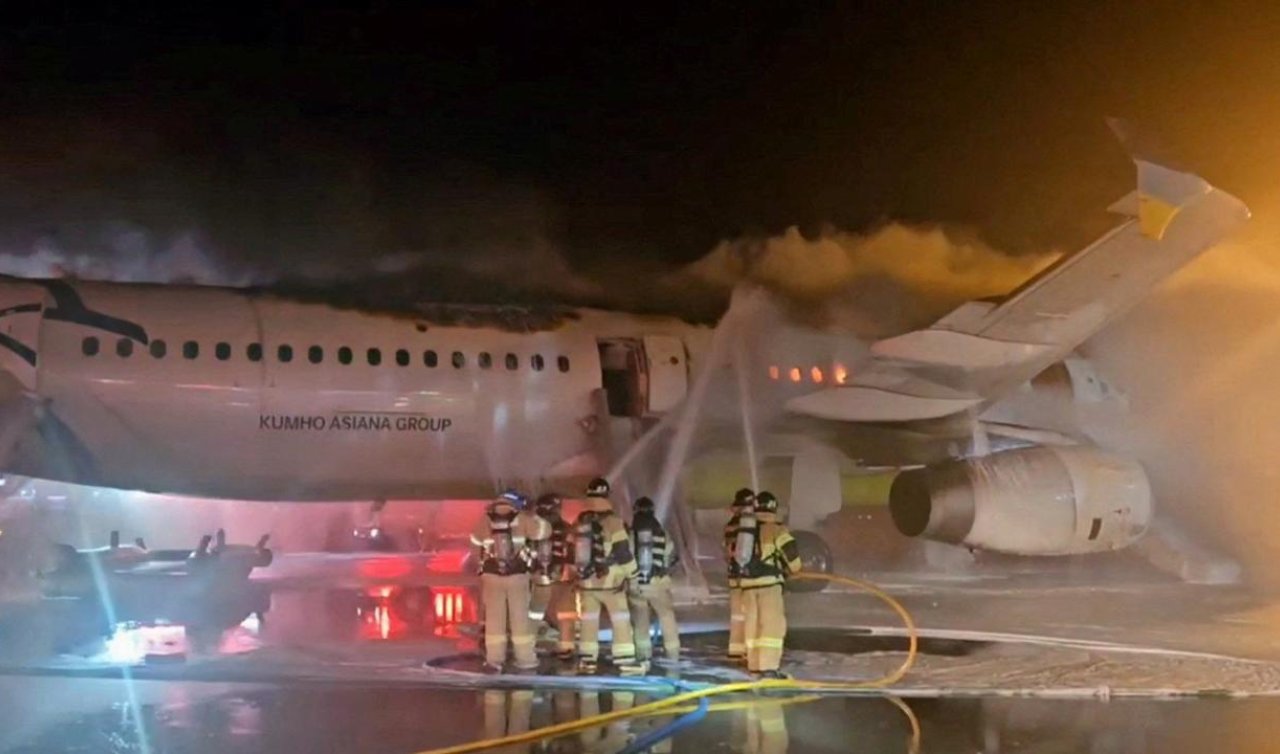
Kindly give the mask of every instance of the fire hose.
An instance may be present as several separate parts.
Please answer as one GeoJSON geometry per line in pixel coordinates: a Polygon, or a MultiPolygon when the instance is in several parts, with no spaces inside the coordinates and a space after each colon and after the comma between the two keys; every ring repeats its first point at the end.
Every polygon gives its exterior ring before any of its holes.
{"type": "MultiPolygon", "coordinates": [[[[918,630],[910,614],[898,600],[871,583],[840,575],[802,572],[795,574],[791,578],[820,579],[851,586],[875,596],[890,607],[900,617],[907,632],[908,647],[906,656],[896,669],[878,678],[858,681],[822,681],[798,679],[771,679],[726,683],[677,693],[665,698],[624,710],[617,710],[544,727],[522,733],[480,740],[448,747],[424,751],[418,754],[466,754],[509,745],[527,743],[558,737],[621,720],[638,717],[689,711],[687,705],[698,701],[696,712],[703,709],[701,701],[711,697],[744,692],[771,691],[811,692],[818,691],[866,691],[890,687],[906,676],[916,660],[918,651],[918,630]]],[[[895,697],[889,696],[888,700],[905,713],[912,729],[909,750],[914,752],[919,750],[920,730],[918,722],[909,707],[895,697]]]]}

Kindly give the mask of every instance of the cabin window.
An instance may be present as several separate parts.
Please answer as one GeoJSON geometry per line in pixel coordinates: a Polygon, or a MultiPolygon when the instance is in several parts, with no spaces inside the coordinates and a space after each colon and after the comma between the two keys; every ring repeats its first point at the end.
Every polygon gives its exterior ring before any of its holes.
{"type": "Polygon", "coordinates": [[[199,354],[199,344],[195,341],[185,341],[182,350],[184,358],[191,360],[198,358],[199,354]]]}
{"type": "Polygon", "coordinates": [[[395,360],[398,366],[405,367],[409,365],[410,361],[410,355],[408,351],[404,349],[398,349],[395,354],[395,360]]]}
{"type": "Polygon", "coordinates": [[[167,352],[167,346],[165,340],[153,340],[149,346],[150,353],[154,358],[159,359],[165,357],[167,352]]]}
{"type": "Polygon", "coordinates": [[[341,364],[346,365],[351,364],[353,357],[353,353],[350,347],[343,346],[338,349],[338,359],[341,364]]]}
{"type": "Polygon", "coordinates": [[[278,360],[282,363],[290,363],[293,357],[293,350],[291,346],[286,344],[278,345],[277,354],[278,360]]]}
{"type": "Polygon", "coordinates": [[[121,357],[128,357],[132,355],[133,351],[133,341],[127,338],[122,338],[117,341],[116,348],[117,355],[121,357]]]}
{"type": "Polygon", "coordinates": [[[492,356],[487,352],[481,352],[478,357],[478,364],[483,369],[489,369],[492,365],[492,356]]]}
{"type": "Polygon", "coordinates": [[[456,351],[452,353],[452,365],[456,368],[460,368],[464,367],[466,362],[465,356],[462,352],[456,351]]]}
{"type": "Polygon", "coordinates": [[[536,354],[531,357],[531,366],[536,371],[542,371],[546,365],[544,359],[541,354],[536,354]]]}
{"type": "Polygon", "coordinates": [[[369,348],[366,355],[368,364],[371,366],[377,366],[381,364],[382,359],[381,350],[377,348],[369,348]]]}
{"type": "Polygon", "coordinates": [[[97,337],[85,337],[82,341],[82,353],[86,356],[96,356],[99,352],[100,345],[97,337]]]}
{"type": "Polygon", "coordinates": [[[261,362],[263,355],[263,349],[261,344],[255,342],[247,345],[246,350],[246,356],[250,362],[261,362]]]}
{"type": "Polygon", "coordinates": [[[509,352],[505,357],[505,365],[508,370],[517,370],[519,367],[519,359],[517,355],[509,352]]]}
{"type": "Polygon", "coordinates": [[[557,363],[559,371],[563,373],[566,373],[570,371],[570,359],[566,356],[562,355],[557,358],[557,363]]]}
{"type": "Polygon", "coordinates": [[[323,360],[324,353],[322,346],[314,345],[308,348],[308,360],[313,364],[320,364],[323,360]]]}
{"type": "Polygon", "coordinates": [[[218,342],[215,347],[215,357],[221,361],[227,361],[231,356],[231,347],[229,343],[225,342],[218,342]]]}
{"type": "Polygon", "coordinates": [[[438,358],[437,353],[433,350],[429,350],[424,353],[424,364],[429,368],[435,368],[438,364],[438,358]]]}

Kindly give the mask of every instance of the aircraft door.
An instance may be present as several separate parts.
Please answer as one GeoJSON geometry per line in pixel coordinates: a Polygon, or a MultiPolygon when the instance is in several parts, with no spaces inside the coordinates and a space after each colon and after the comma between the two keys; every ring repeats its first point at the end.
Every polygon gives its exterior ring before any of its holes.
{"type": "Polygon", "coordinates": [[[683,400],[688,388],[688,378],[687,355],[683,343],[679,338],[670,336],[647,336],[642,339],[648,376],[648,389],[646,399],[646,411],[650,414],[660,414],[671,410],[683,400]]]}
{"type": "Polygon", "coordinates": [[[599,347],[603,386],[606,394],[610,415],[617,417],[642,417],[646,408],[647,381],[641,342],[630,339],[601,341],[599,347]]]}

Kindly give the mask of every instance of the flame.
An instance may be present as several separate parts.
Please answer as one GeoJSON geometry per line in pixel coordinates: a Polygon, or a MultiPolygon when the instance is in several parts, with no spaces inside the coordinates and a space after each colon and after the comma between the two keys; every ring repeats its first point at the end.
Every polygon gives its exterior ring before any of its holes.
{"type": "Polygon", "coordinates": [[[769,376],[771,380],[777,381],[780,377],[780,372],[779,367],[775,365],[771,365],[768,370],[769,376]]]}
{"type": "Polygon", "coordinates": [[[835,363],[833,371],[834,381],[838,384],[842,385],[846,383],[848,376],[848,370],[842,363],[835,363]]]}
{"type": "Polygon", "coordinates": [[[810,375],[813,382],[818,383],[822,383],[824,380],[824,375],[822,370],[819,367],[815,366],[810,370],[810,375]]]}
{"type": "Polygon", "coordinates": [[[798,367],[792,367],[789,371],[789,377],[791,381],[796,383],[800,382],[802,378],[801,371],[798,367]]]}

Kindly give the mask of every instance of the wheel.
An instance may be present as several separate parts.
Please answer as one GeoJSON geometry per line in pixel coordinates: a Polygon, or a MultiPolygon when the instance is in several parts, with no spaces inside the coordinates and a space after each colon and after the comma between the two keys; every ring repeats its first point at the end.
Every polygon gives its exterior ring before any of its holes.
{"type": "MultiPolygon", "coordinates": [[[[795,531],[793,535],[797,543],[804,572],[830,574],[834,568],[834,560],[830,547],[817,533],[806,531],[795,531]]],[[[787,591],[806,593],[820,592],[830,583],[825,580],[805,579],[796,579],[787,581],[787,591]]]]}

